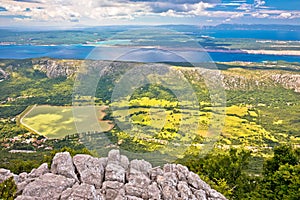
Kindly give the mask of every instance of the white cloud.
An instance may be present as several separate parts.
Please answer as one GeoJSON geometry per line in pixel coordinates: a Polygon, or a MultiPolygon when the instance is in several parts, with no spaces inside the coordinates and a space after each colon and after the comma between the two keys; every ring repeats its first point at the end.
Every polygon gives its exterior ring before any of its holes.
{"type": "Polygon", "coordinates": [[[238,10],[245,10],[245,11],[253,9],[252,8],[252,6],[253,5],[244,3],[240,5],[237,9],[238,10]]]}
{"type": "Polygon", "coordinates": [[[191,10],[187,13],[197,15],[202,15],[203,11],[204,11],[208,8],[213,8],[214,6],[213,4],[205,3],[204,3],[202,1],[196,4],[191,5],[190,8],[191,10]]]}
{"type": "Polygon", "coordinates": [[[265,5],[265,1],[261,0],[254,0],[254,7],[257,8],[261,7],[261,6],[265,5]]]}
{"type": "Polygon", "coordinates": [[[270,16],[269,14],[263,13],[252,13],[251,16],[257,18],[266,18],[270,16]]]}
{"type": "Polygon", "coordinates": [[[288,11],[270,9],[265,6],[265,1],[261,0],[253,0],[253,4],[249,4],[247,0],[239,0],[227,1],[227,3],[223,3],[219,0],[206,1],[196,0],[188,0],[184,1],[174,0],[145,1],[113,0],[42,0],[27,2],[7,0],[0,0],[0,6],[6,9],[7,11],[0,12],[0,18],[8,21],[14,19],[16,21],[29,21],[50,24],[54,22],[58,24],[73,22],[78,22],[78,24],[98,25],[101,24],[120,24],[132,20],[131,22],[142,21],[144,16],[159,23],[168,17],[186,18],[203,19],[209,22],[214,21],[214,23],[221,22],[241,22],[244,18],[251,19],[264,18],[272,20],[281,19],[291,19],[300,18],[300,10],[288,11]],[[9,17],[4,18],[4,16],[11,16],[9,17]],[[217,10],[221,7],[223,9],[217,10]]]}
{"type": "Polygon", "coordinates": [[[39,2],[30,3],[14,1],[7,0],[3,0],[0,2],[0,6],[6,8],[8,12],[0,13],[2,15],[11,15],[21,19],[22,21],[22,17],[17,16],[24,16],[29,17],[33,20],[38,21],[52,21],[56,22],[63,21],[74,21],[79,20],[83,18],[92,20],[99,21],[114,19],[132,19],[136,16],[139,16],[147,14],[151,11],[150,7],[146,3],[140,2],[129,2],[125,3],[120,0],[116,1],[102,0],[84,0],[86,1],[78,0],[58,0],[52,1],[44,0],[39,3],[39,2]],[[31,12],[23,12],[26,8],[30,8],[31,12]]]}
{"type": "Polygon", "coordinates": [[[282,13],[278,16],[275,18],[284,19],[288,19],[292,17],[292,14],[287,12],[283,12],[285,13],[282,13]]]}
{"type": "Polygon", "coordinates": [[[209,12],[206,11],[207,8],[212,8],[216,5],[213,4],[205,3],[201,1],[201,2],[193,4],[183,4],[182,7],[181,11],[176,11],[172,9],[170,9],[167,11],[160,14],[162,16],[180,17],[184,17],[201,16],[207,16],[209,12]]]}
{"type": "Polygon", "coordinates": [[[232,20],[234,18],[240,18],[244,16],[244,13],[237,13],[231,16],[232,20]]]}

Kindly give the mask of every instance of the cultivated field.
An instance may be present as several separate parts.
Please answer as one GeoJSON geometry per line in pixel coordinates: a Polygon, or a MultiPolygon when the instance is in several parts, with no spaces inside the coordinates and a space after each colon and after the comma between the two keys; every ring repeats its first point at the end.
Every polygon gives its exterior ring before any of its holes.
{"type": "Polygon", "coordinates": [[[113,126],[110,121],[101,120],[105,117],[104,108],[99,106],[95,107],[87,106],[80,107],[56,106],[42,105],[40,106],[35,106],[28,110],[28,108],[21,116],[20,123],[28,129],[32,131],[45,136],[49,138],[62,138],[67,135],[84,132],[101,132],[108,131],[113,128],[113,126]]]}

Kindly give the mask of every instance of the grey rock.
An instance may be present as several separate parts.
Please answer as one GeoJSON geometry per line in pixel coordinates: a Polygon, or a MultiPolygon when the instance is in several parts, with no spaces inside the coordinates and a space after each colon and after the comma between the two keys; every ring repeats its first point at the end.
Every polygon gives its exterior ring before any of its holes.
{"type": "Polygon", "coordinates": [[[62,175],[68,178],[72,178],[78,181],[78,179],[75,173],[75,168],[73,164],[72,158],[69,152],[61,152],[63,153],[58,153],[54,156],[51,167],[51,172],[54,174],[62,175]]]}
{"type": "Polygon", "coordinates": [[[14,177],[14,174],[10,172],[12,171],[6,169],[0,168],[0,183],[1,183],[7,179],[11,177],[14,177]]]}
{"type": "Polygon", "coordinates": [[[180,181],[177,186],[178,192],[179,190],[179,195],[181,198],[181,199],[185,200],[189,200],[193,198],[195,198],[191,190],[186,182],[180,181]]]}
{"type": "Polygon", "coordinates": [[[142,200],[144,199],[134,196],[128,196],[130,195],[126,196],[127,198],[127,200],[142,200]]]}
{"type": "Polygon", "coordinates": [[[106,181],[102,183],[104,184],[103,185],[102,190],[106,200],[113,200],[117,198],[117,197],[119,198],[124,195],[124,190],[121,189],[124,187],[124,184],[117,181],[106,181]]]}
{"type": "Polygon", "coordinates": [[[160,167],[156,167],[149,170],[150,179],[153,181],[157,181],[156,180],[158,176],[163,176],[163,172],[164,173],[162,169],[160,167]]]}
{"type": "Polygon", "coordinates": [[[115,164],[108,164],[106,168],[105,169],[105,181],[116,181],[120,182],[125,183],[125,176],[126,172],[125,170],[122,166],[115,164]]]}
{"type": "Polygon", "coordinates": [[[164,187],[162,191],[162,193],[163,199],[170,200],[175,200],[179,199],[179,193],[174,186],[170,186],[168,185],[164,187]]]}
{"type": "Polygon", "coordinates": [[[80,180],[82,183],[86,183],[92,185],[93,185],[97,188],[101,188],[104,177],[104,166],[103,168],[104,163],[100,160],[89,155],[78,154],[73,157],[73,161],[76,168],[80,176],[80,180]]]}
{"type": "Polygon", "coordinates": [[[25,172],[23,172],[19,174],[18,182],[20,182],[20,183],[25,181],[28,177],[28,174],[25,172]]]}
{"type": "Polygon", "coordinates": [[[60,194],[65,190],[70,187],[74,186],[75,180],[73,179],[67,178],[63,176],[50,173],[48,173],[41,176],[34,181],[28,184],[24,189],[22,194],[23,198],[31,197],[41,199],[51,199],[55,200],[60,198],[60,194]]]}
{"type": "Polygon", "coordinates": [[[72,159],[69,153],[57,153],[53,159],[50,174],[47,164],[44,164],[30,173],[22,173],[18,176],[13,174],[8,170],[0,169],[0,180],[15,176],[18,189],[17,200],[46,200],[50,199],[73,200],[85,199],[98,200],[140,200],[144,199],[153,200],[225,200],[226,198],[215,190],[211,189],[209,185],[202,181],[198,175],[190,171],[184,166],[176,164],[166,164],[163,168],[157,167],[153,168],[149,162],[142,160],[132,160],[130,163],[127,157],[120,155],[119,150],[111,150],[106,158],[95,158],[91,156],[81,154],[77,155],[72,159]],[[78,179],[76,173],[78,173],[78,179]]]}
{"type": "Polygon", "coordinates": [[[176,187],[176,186],[178,182],[178,180],[176,174],[172,172],[166,172],[164,175],[164,179],[163,186],[167,185],[176,187]]]}
{"type": "Polygon", "coordinates": [[[134,174],[138,175],[142,173],[143,174],[147,176],[149,176],[149,173],[152,167],[152,166],[149,162],[142,160],[135,160],[137,159],[130,161],[130,169],[129,174],[133,175],[134,174]]]}
{"type": "Polygon", "coordinates": [[[207,193],[203,190],[198,190],[194,192],[195,195],[197,199],[201,199],[206,200],[207,199],[206,194],[207,193]]]}
{"type": "Polygon", "coordinates": [[[108,153],[107,164],[107,165],[112,164],[119,164],[121,159],[120,151],[118,150],[112,150],[108,153]]]}
{"type": "Polygon", "coordinates": [[[192,186],[194,188],[198,190],[198,189],[202,189],[206,191],[207,191],[211,190],[210,186],[206,183],[200,179],[200,177],[196,174],[192,172],[189,172],[189,174],[187,178],[188,182],[188,184],[192,186]]]}
{"type": "Polygon", "coordinates": [[[98,158],[99,160],[99,162],[101,162],[104,168],[107,166],[108,159],[106,156],[105,158],[101,157],[103,158],[98,158]]]}
{"type": "Polygon", "coordinates": [[[102,200],[103,198],[97,195],[97,193],[95,188],[93,185],[89,185],[84,183],[83,182],[80,186],[77,182],[72,188],[68,188],[67,190],[63,191],[61,195],[60,200],[83,200],[81,199],[90,200],[102,200]]]}
{"type": "Polygon", "coordinates": [[[212,189],[208,191],[209,195],[210,198],[222,200],[226,200],[226,198],[221,194],[215,190],[213,189],[212,189]]]}
{"type": "MultiPolygon", "coordinates": [[[[36,197],[26,196],[19,196],[14,200],[38,200],[40,199],[36,197]]],[[[45,200],[46,200],[46,199],[45,198],[45,200]]]]}
{"type": "Polygon", "coordinates": [[[126,194],[130,196],[135,196],[141,198],[144,196],[148,196],[148,192],[146,192],[144,188],[138,187],[136,186],[138,185],[130,184],[126,184],[125,187],[126,194]]]}
{"type": "Polygon", "coordinates": [[[5,72],[1,67],[0,69],[0,80],[7,80],[10,76],[11,75],[7,72],[5,72]]]}
{"type": "Polygon", "coordinates": [[[43,163],[41,166],[36,169],[33,169],[28,175],[29,178],[36,178],[41,176],[45,174],[50,172],[49,167],[48,169],[48,165],[47,163],[43,163]]]}
{"type": "Polygon", "coordinates": [[[126,156],[122,155],[121,154],[120,162],[121,166],[126,170],[128,169],[129,165],[129,160],[126,156]]]}
{"type": "Polygon", "coordinates": [[[51,59],[39,59],[41,60],[33,61],[34,67],[43,72],[46,73],[46,74],[48,78],[67,77],[72,76],[78,69],[80,65],[81,64],[77,62],[79,61],[63,61],[51,59]]]}
{"type": "Polygon", "coordinates": [[[159,200],[161,199],[161,192],[156,182],[153,182],[152,184],[148,186],[148,195],[149,199],[153,199],[154,200],[154,199],[159,200]]]}

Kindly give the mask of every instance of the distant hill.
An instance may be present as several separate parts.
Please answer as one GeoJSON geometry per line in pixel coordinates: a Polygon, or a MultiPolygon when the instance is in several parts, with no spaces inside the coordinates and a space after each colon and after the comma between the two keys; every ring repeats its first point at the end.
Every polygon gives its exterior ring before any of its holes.
{"type": "Polygon", "coordinates": [[[213,26],[203,26],[203,29],[210,29],[229,30],[283,30],[288,31],[286,30],[293,31],[298,31],[300,30],[300,26],[298,25],[290,25],[272,24],[219,24],[221,25],[213,26]]]}

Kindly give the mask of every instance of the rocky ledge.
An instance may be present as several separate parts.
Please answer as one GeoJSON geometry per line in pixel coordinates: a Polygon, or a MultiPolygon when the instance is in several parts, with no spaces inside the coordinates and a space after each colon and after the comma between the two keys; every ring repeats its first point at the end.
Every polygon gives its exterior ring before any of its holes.
{"type": "Polygon", "coordinates": [[[4,169],[0,169],[0,182],[14,175],[14,179],[17,184],[18,192],[17,200],[25,200],[56,199],[65,200],[69,199],[76,200],[82,199],[101,200],[140,200],[144,199],[159,200],[159,199],[172,200],[178,199],[183,200],[194,200],[198,199],[205,200],[223,200],[227,199],[223,195],[212,189],[194,173],[189,171],[187,167],[177,164],[165,164],[163,168],[157,167],[153,168],[149,162],[142,160],[135,160],[129,161],[127,157],[120,154],[119,150],[111,150],[106,158],[96,158],[89,155],[80,154],[76,155],[72,158],[68,152],[57,153],[53,159],[50,170],[45,162],[38,168],[33,170],[29,173],[23,173],[15,175],[4,169]]]}

